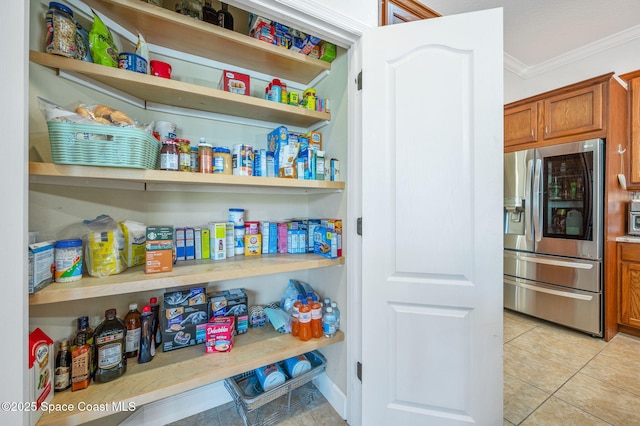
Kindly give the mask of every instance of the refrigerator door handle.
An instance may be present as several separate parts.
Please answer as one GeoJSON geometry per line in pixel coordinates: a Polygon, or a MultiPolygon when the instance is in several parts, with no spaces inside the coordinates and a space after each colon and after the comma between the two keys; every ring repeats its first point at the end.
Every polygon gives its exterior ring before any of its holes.
{"type": "Polygon", "coordinates": [[[541,218],[540,204],[541,190],[541,175],[542,159],[535,159],[535,165],[533,175],[533,192],[531,200],[532,201],[533,227],[535,239],[536,242],[540,242],[542,238],[541,227],[542,229],[541,218]]]}
{"type": "Polygon", "coordinates": [[[564,267],[568,268],[589,270],[593,269],[594,265],[587,263],[571,262],[559,260],[549,259],[538,257],[528,256],[519,254],[515,255],[505,253],[504,257],[512,258],[523,261],[554,266],[564,267]]]}
{"type": "Polygon", "coordinates": [[[531,189],[533,174],[533,160],[528,160],[525,181],[525,202],[530,204],[528,206],[525,204],[525,236],[526,240],[532,240],[534,235],[532,226],[531,213],[532,209],[531,205],[532,197],[531,189]]]}
{"type": "Polygon", "coordinates": [[[553,295],[580,300],[591,301],[593,298],[593,296],[585,295],[556,290],[546,288],[528,284],[517,282],[513,280],[505,278],[504,281],[505,283],[533,291],[550,294],[553,295]]]}

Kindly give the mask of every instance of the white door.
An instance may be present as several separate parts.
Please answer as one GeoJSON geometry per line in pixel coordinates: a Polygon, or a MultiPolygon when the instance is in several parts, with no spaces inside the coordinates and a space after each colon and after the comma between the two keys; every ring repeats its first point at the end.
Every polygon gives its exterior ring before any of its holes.
{"type": "Polygon", "coordinates": [[[362,248],[362,425],[499,425],[503,424],[502,349],[502,301],[503,93],[502,8],[373,29],[362,37],[362,109],[363,113],[362,198],[363,225],[362,248]]]}

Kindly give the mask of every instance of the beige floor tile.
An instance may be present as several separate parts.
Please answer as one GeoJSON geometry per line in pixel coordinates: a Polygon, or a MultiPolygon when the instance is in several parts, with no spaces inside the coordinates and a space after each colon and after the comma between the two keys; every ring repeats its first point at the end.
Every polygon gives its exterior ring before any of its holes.
{"type": "Polygon", "coordinates": [[[576,373],[577,369],[568,368],[554,361],[547,358],[528,351],[512,344],[513,343],[504,344],[504,373],[512,375],[531,385],[551,394],[563,385],[570,377],[576,373]]]}
{"type": "Polygon", "coordinates": [[[503,309],[503,317],[519,321],[530,325],[537,326],[548,324],[548,322],[544,320],[528,315],[518,312],[507,309],[503,309]]]}
{"type": "Polygon", "coordinates": [[[504,344],[523,334],[531,330],[536,327],[535,325],[515,319],[509,316],[505,315],[503,323],[503,338],[504,344]]]}
{"type": "Polygon", "coordinates": [[[310,410],[309,413],[315,420],[318,426],[345,426],[347,425],[346,421],[339,416],[336,411],[332,408],[330,404],[324,404],[310,410]]]}
{"type": "Polygon", "coordinates": [[[519,424],[546,400],[550,395],[550,393],[545,392],[525,382],[510,374],[504,374],[504,418],[514,424],[519,424]]]}
{"type": "MultiPolygon", "coordinates": [[[[632,393],[640,397],[640,358],[637,354],[632,358],[628,357],[608,356],[600,354],[587,364],[580,372],[595,379],[615,386],[632,393]]],[[[636,353],[640,354],[640,351],[636,353]]]]}
{"type": "Polygon", "coordinates": [[[622,426],[640,425],[640,397],[623,390],[617,387],[600,381],[579,372],[555,393],[556,397],[588,413],[613,425],[622,426]]]}
{"type": "Polygon", "coordinates": [[[601,353],[602,355],[621,358],[624,359],[632,359],[637,358],[640,351],[640,338],[619,333],[610,341],[605,349],[601,353]]]}
{"type": "Polygon", "coordinates": [[[525,426],[550,426],[554,425],[571,426],[605,426],[610,424],[575,407],[555,397],[551,397],[539,408],[520,425],[525,426]]]}
{"type": "Polygon", "coordinates": [[[515,424],[505,419],[502,420],[504,420],[503,422],[503,426],[515,426],[515,424]]]}
{"type": "Polygon", "coordinates": [[[585,334],[559,328],[554,328],[546,326],[539,326],[521,335],[509,342],[509,344],[526,350],[540,356],[554,361],[566,367],[576,371],[585,365],[598,353],[606,346],[606,342],[600,339],[595,339],[585,334]]]}

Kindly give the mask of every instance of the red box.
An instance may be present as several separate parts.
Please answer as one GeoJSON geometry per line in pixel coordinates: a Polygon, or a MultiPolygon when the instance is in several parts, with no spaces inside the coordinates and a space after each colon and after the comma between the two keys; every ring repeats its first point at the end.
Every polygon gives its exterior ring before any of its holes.
{"type": "Polygon", "coordinates": [[[233,345],[235,333],[235,319],[232,315],[228,317],[216,317],[211,319],[206,325],[205,353],[230,352],[233,345]]]}
{"type": "Polygon", "coordinates": [[[224,70],[222,74],[218,89],[233,93],[250,96],[250,76],[245,74],[240,73],[227,70],[224,70]]]}

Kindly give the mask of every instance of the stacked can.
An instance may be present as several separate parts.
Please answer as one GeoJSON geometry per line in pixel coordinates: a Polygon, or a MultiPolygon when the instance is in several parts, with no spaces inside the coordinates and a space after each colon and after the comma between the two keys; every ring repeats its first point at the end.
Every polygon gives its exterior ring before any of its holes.
{"type": "Polygon", "coordinates": [[[229,217],[228,222],[233,223],[234,225],[234,255],[244,255],[244,236],[245,232],[244,217],[244,209],[234,208],[229,208],[229,217]]]}

